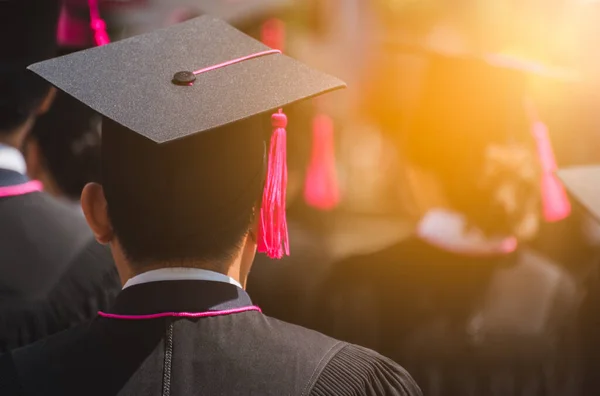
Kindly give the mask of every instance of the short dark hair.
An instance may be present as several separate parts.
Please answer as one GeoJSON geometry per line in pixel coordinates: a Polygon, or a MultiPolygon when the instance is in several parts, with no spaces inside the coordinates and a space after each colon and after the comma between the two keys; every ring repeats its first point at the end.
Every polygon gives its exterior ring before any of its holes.
{"type": "Polygon", "coordinates": [[[59,92],[49,112],[39,118],[31,132],[31,137],[35,139],[40,149],[42,160],[58,187],[68,198],[76,200],[80,198],[83,187],[89,182],[100,182],[101,116],[69,95],[59,92]]]}
{"type": "Polygon", "coordinates": [[[177,141],[159,145],[108,119],[103,119],[102,156],[102,181],[108,205],[108,214],[116,234],[128,259],[138,267],[153,263],[210,262],[223,262],[231,258],[239,247],[253,220],[255,205],[260,201],[264,179],[265,143],[263,117],[254,117],[238,123],[177,141]]]}
{"type": "Polygon", "coordinates": [[[51,86],[41,78],[24,69],[2,73],[0,76],[0,135],[10,134],[18,127],[27,121],[40,105],[42,101],[47,95],[51,86]]]}

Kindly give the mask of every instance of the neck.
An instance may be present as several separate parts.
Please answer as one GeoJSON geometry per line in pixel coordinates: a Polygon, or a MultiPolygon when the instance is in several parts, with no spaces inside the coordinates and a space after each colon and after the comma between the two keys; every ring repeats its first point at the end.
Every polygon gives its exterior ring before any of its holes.
{"type": "Polygon", "coordinates": [[[26,137],[29,132],[33,126],[34,122],[33,117],[30,117],[27,121],[20,126],[13,130],[5,134],[0,134],[0,144],[10,146],[18,149],[22,149],[26,137]]]}
{"type": "MultiPolygon", "coordinates": [[[[35,173],[29,172],[29,176],[31,179],[40,181],[44,187],[44,192],[49,194],[53,196],[53,197],[66,199],[67,198],[63,192],[62,192],[53,178],[45,168],[42,172],[35,173]]],[[[28,165],[28,172],[30,168],[28,165]]]]}

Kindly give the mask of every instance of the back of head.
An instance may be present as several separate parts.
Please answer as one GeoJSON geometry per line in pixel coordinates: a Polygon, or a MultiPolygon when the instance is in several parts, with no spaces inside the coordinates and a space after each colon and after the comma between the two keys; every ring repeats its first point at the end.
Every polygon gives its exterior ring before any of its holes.
{"type": "Polygon", "coordinates": [[[100,182],[101,116],[80,102],[65,93],[59,92],[53,104],[48,113],[40,117],[31,131],[31,137],[35,139],[39,148],[43,164],[62,194],[73,200],[79,200],[82,190],[87,182],[100,182]]]}
{"type": "Polygon", "coordinates": [[[219,264],[231,258],[249,230],[253,217],[255,205],[260,201],[265,175],[265,135],[270,130],[262,116],[248,119],[196,136],[159,145],[132,132],[125,127],[105,117],[102,129],[102,181],[113,228],[129,260],[137,266],[159,263],[211,262],[219,264]]]}
{"type": "Polygon", "coordinates": [[[442,184],[444,193],[452,208],[466,214],[471,222],[488,234],[522,234],[524,223],[537,216],[539,196],[539,172],[530,125],[524,106],[526,75],[520,71],[492,66],[480,59],[458,58],[434,55],[429,65],[420,100],[411,123],[411,127],[404,143],[404,149],[411,163],[432,172],[442,184]]]}
{"type": "Polygon", "coordinates": [[[28,119],[48,92],[49,85],[38,77],[26,70],[27,65],[35,62],[50,58],[56,55],[56,30],[58,21],[59,5],[59,0],[7,0],[0,2],[0,65],[0,134],[10,132],[28,119]]]}

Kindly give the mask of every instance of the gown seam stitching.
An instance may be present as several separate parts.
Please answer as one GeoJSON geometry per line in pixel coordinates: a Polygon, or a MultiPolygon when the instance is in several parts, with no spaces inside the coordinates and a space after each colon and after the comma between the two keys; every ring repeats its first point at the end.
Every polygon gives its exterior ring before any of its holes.
{"type": "Polygon", "coordinates": [[[162,396],[170,396],[171,375],[172,365],[173,343],[173,320],[168,320],[167,323],[166,335],[165,344],[164,367],[163,376],[163,383],[162,396]]]}
{"type": "Polygon", "coordinates": [[[302,396],[306,396],[310,390],[312,390],[318,379],[318,374],[322,373],[324,367],[339,350],[343,349],[347,344],[347,343],[341,341],[337,341],[334,345],[332,345],[322,357],[317,365],[314,370],[301,395],[302,396]]]}

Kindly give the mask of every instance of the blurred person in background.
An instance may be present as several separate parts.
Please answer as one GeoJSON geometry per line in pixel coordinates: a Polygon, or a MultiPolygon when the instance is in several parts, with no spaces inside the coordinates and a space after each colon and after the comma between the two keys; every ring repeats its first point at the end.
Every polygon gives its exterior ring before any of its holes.
{"type": "Polygon", "coordinates": [[[417,220],[413,235],[376,253],[355,256],[336,263],[322,289],[314,311],[321,331],[377,350],[409,368],[427,395],[573,395],[578,391],[574,321],[579,301],[578,289],[571,276],[556,263],[525,247],[536,234],[541,220],[540,191],[540,166],[531,132],[531,123],[523,103],[528,78],[524,71],[491,65],[480,57],[441,54],[436,51],[423,57],[424,75],[416,104],[410,111],[386,117],[395,124],[384,124],[397,138],[397,146],[404,159],[405,184],[401,187],[412,195],[412,213],[417,220]]]}
{"type": "Polygon", "coordinates": [[[101,138],[100,133],[101,117],[90,109],[67,95],[58,93],[52,107],[48,113],[39,118],[25,144],[25,155],[29,178],[43,182],[45,192],[58,198],[62,198],[75,203],[79,208],[79,201],[84,185],[90,182],[96,182],[100,180],[100,158],[101,138]]]}
{"type": "Polygon", "coordinates": [[[41,182],[28,179],[26,163],[21,150],[37,118],[50,108],[55,91],[46,83],[25,69],[31,63],[56,56],[56,42],[55,35],[58,18],[58,2],[47,0],[10,0],[0,2],[1,53],[0,58],[0,300],[0,352],[22,346],[92,318],[98,309],[104,309],[110,304],[119,287],[116,270],[108,251],[96,243],[80,212],[70,205],[58,201],[42,191],[41,182]]]}

